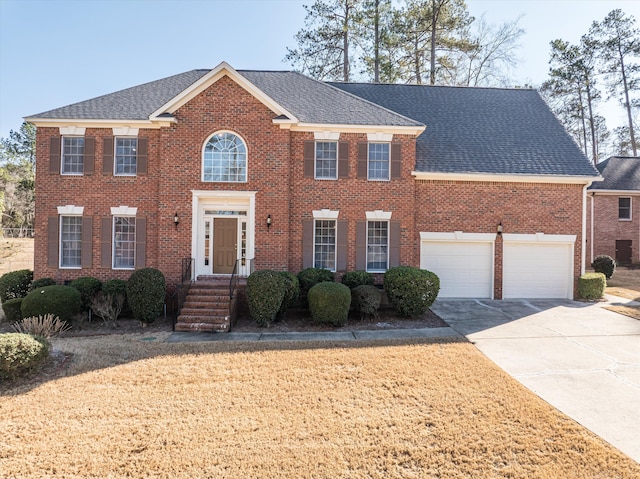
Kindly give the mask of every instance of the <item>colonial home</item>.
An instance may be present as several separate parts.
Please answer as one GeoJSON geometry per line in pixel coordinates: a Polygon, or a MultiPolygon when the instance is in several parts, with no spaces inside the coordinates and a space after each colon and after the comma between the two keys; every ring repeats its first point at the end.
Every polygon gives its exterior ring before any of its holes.
{"type": "Polygon", "coordinates": [[[640,263],[640,200],[640,158],[614,156],[598,164],[597,168],[605,180],[590,185],[588,192],[589,198],[587,209],[588,235],[588,260],[590,264],[597,255],[608,255],[615,259],[618,264],[640,263]]]}
{"type": "Polygon", "coordinates": [[[193,281],[268,268],[296,272],[310,266],[327,268],[338,273],[359,269],[383,274],[389,267],[402,264],[431,269],[442,278],[441,297],[515,298],[573,298],[575,283],[584,266],[584,216],[586,188],[600,177],[534,90],[335,83],[319,82],[294,72],[236,70],[224,62],[212,70],[194,70],[28,117],[37,128],[36,243],[35,275],[63,281],[82,276],[127,278],[134,268],[156,267],[165,274],[170,290],[182,281],[183,265],[193,263],[187,273],[193,281]]]}

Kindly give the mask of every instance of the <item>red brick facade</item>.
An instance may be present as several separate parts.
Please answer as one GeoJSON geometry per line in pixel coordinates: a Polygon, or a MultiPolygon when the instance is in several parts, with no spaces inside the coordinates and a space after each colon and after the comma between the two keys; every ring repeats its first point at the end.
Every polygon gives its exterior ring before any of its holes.
{"type": "MultiPolygon", "coordinates": [[[[304,143],[314,139],[314,132],[292,131],[273,124],[274,112],[226,75],[178,109],[172,126],[155,129],[139,129],[138,138],[148,139],[148,172],[132,177],[123,177],[103,172],[103,139],[114,136],[111,128],[86,128],[85,137],[95,138],[95,173],[78,176],[66,176],[49,172],[50,138],[61,136],[58,128],[39,127],[37,134],[36,236],[35,278],[50,277],[60,282],[82,276],[127,279],[131,270],[116,270],[102,265],[101,220],[111,217],[111,208],[120,206],[137,207],[137,217],[146,218],[146,255],[144,266],[160,268],[171,288],[180,281],[182,259],[193,256],[194,192],[255,192],[255,226],[252,233],[255,241],[255,268],[300,271],[303,267],[303,222],[313,219],[313,209],[339,211],[338,219],[348,230],[346,237],[346,271],[356,270],[357,225],[366,219],[366,213],[378,210],[391,213],[391,221],[399,223],[399,260],[402,265],[420,266],[420,232],[446,232],[495,233],[500,221],[507,233],[576,235],[574,273],[579,277],[581,264],[583,185],[417,180],[412,175],[416,158],[415,136],[395,134],[391,143],[399,145],[402,160],[399,180],[373,181],[358,177],[358,146],[367,142],[367,133],[341,132],[339,140],[343,148],[348,148],[347,175],[336,180],[316,180],[304,175],[304,143]],[[48,257],[47,231],[49,219],[57,216],[57,207],[67,205],[84,206],[83,216],[92,218],[92,266],[79,269],[62,269],[51,266],[48,257]],[[208,138],[218,131],[228,131],[240,136],[247,146],[248,180],[243,183],[214,183],[201,181],[203,147],[208,138]],[[269,214],[273,223],[267,228],[266,218],[269,214]],[[176,212],[180,223],[173,225],[176,212]]],[[[498,236],[495,247],[495,297],[500,299],[502,288],[502,241],[498,236]]]]}

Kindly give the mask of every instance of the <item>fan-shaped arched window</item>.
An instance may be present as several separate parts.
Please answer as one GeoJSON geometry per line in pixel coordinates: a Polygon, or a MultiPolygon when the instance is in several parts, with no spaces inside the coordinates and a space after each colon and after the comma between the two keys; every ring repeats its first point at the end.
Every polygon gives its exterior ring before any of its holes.
{"type": "Polygon", "coordinates": [[[207,140],[204,146],[203,153],[203,167],[202,180],[206,182],[247,182],[247,150],[244,141],[238,136],[229,132],[217,132],[207,140]]]}

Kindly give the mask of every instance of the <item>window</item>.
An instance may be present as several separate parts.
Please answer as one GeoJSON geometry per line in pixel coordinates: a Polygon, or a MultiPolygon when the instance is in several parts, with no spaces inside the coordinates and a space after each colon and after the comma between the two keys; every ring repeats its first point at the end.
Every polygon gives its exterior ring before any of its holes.
{"type": "Polygon", "coordinates": [[[137,148],[138,138],[115,138],[115,160],[114,162],[116,175],[131,176],[135,176],[137,173],[137,148]]]}
{"type": "Polygon", "coordinates": [[[390,147],[389,143],[369,143],[368,148],[368,180],[389,180],[390,162],[390,147]]]}
{"type": "Polygon", "coordinates": [[[221,132],[213,135],[207,142],[204,147],[203,156],[203,175],[202,180],[206,182],[247,182],[247,152],[245,144],[242,139],[233,133],[225,132],[221,132]]]}
{"type": "Polygon", "coordinates": [[[62,150],[61,173],[71,175],[79,175],[83,174],[83,164],[85,140],[84,137],[63,137],[62,150]]]}
{"type": "Polygon", "coordinates": [[[81,268],[82,264],[81,246],[82,242],[82,216],[60,216],[60,268],[81,268]]]}
{"type": "Polygon", "coordinates": [[[327,269],[332,271],[336,270],[336,220],[315,220],[314,243],[314,267],[327,269]]]}
{"type": "Polygon", "coordinates": [[[389,232],[388,221],[367,221],[367,231],[366,270],[372,272],[383,272],[387,270],[388,264],[389,232]]]}
{"type": "Polygon", "coordinates": [[[321,142],[319,141],[315,143],[315,179],[337,179],[337,142],[321,142]]]}
{"type": "Polygon", "coordinates": [[[135,217],[119,216],[114,216],[113,239],[113,269],[133,269],[135,265],[135,252],[136,222],[135,217]]]}
{"type": "Polygon", "coordinates": [[[618,200],[618,214],[619,220],[631,220],[631,197],[619,197],[618,200]]]}

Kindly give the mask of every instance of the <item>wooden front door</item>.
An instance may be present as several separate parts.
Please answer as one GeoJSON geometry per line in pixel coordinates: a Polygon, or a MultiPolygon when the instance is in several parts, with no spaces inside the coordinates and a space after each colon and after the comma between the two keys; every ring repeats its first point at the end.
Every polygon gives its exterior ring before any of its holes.
{"type": "Polygon", "coordinates": [[[214,238],[213,243],[213,274],[232,274],[237,256],[237,218],[215,218],[214,223],[213,234],[214,238]]]}
{"type": "Polygon", "coordinates": [[[632,240],[616,240],[616,262],[619,264],[627,264],[631,263],[632,259],[632,240]]]}

